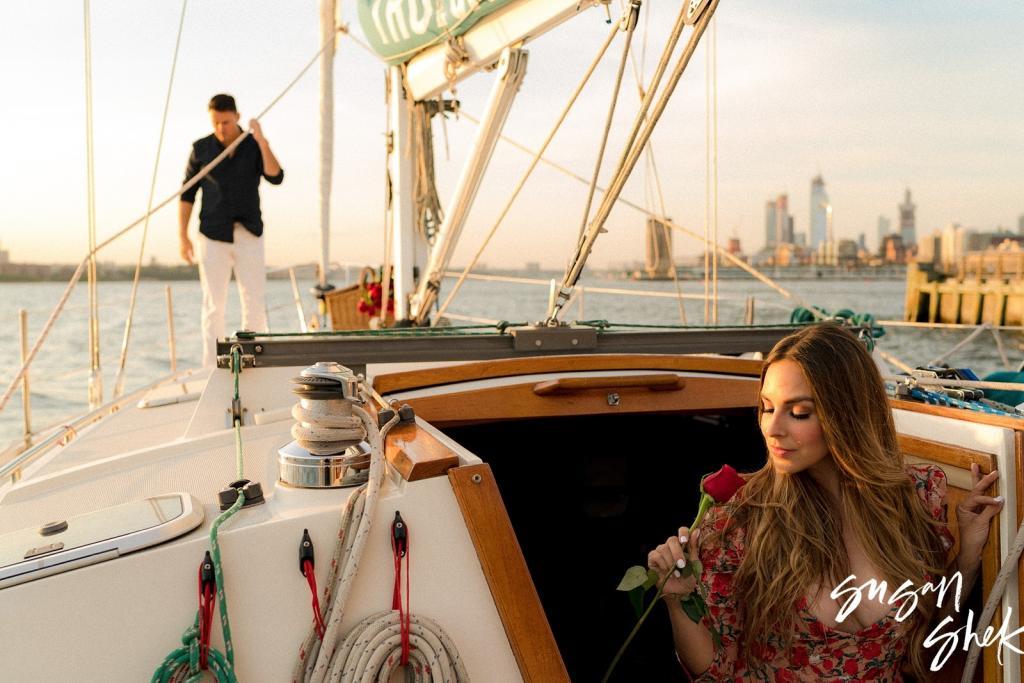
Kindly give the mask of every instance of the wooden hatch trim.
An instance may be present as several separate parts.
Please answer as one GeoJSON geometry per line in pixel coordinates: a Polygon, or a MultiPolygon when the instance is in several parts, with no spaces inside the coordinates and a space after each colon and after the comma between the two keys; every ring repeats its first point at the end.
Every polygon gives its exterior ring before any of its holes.
{"type": "Polygon", "coordinates": [[[437,426],[452,426],[506,420],[594,415],[675,413],[751,409],[757,405],[758,381],[753,378],[687,377],[683,383],[675,375],[667,374],[670,384],[652,385],[626,378],[600,377],[591,382],[561,385],[530,381],[508,385],[408,399],[407,403],[412,406],[418,416],[437,426]],[[624,379],[618,386],[606,386],[609,380],[624,379]]]}
{"type": "Polygon", "coordinates": [[[570,682],[569,677],[527,566],[490,467],[485,463],[454,468],[448,471],[448,475],[512,650],[526,683],[570,682]]]}
{"type": "Polygon", "coordinates": [[[374,390],[383,395],[403,391],[455,383],[520,375],[553,372],[620,370],[655,370],[698,371],[758,377],[763,361],[746,359],[708,356],[681,356],[658,354],[634,354],[630,355],[596,354],[537,357],[475,362],[441,367],[404,371],[379,375],[373,378],[374,390]]]}
{"type": "MultiPolygon", "coordinates": [[[[1018,529],[1024,521],[1024,433],[1017,431],[1014,435],[1014,456],[1016,475],[1014,484],[1016,493],[1016,512],[1015,519],[1018,529]]],[[[1020,614],[1020,606],[1024,599],[1024,554],[1018,560],[1018,614],[1020,614]]]]}
{"type": "MultiPolygon", "coordinates": [[[[959,552],[959,530],[957,524],[957,506],[968,494],[971,487],[970,474],[971,464],[978,463],[981,474],[986,474],[996,468],[997,464],[993,454],[898,433],[899,448],[904,455],[940,466],[947,474],[947,521],[956,542],[949,555],[954,558],[959,552]],[[967,477],[962,475],[966,469],[967,477]]],[[[999,520],[997,516],[990,527],[988,540],[983,551],[980,578],[986,600],[998,573],[1000,564],[999,520]]],[[[976,676],[986,683],[997,683],[1002,680],[1002,668],[997,657],[997,648],[984,648],[982,655],[983,666],[976,676]]],[[[1021,457],[1021,432],[1015,432],[1015,446],[1019,480],[1021,457]]],[[[992,619],[992,627],[997,629],[1001,621],[1001,609],[997,609],[992,619]]],[[[944,682],[948,680],[959,680],[959,676],[951,679],[941,674],[935,679],[944,682]]],[[[991,496],[996,495],[996,487],[992,486],[985,494],[991,496]]],[[[968,411],[944,408],[954,412],[956,417],[968,411]]],[[[1021,508],[1018,502],[1018,521],[1021,508]]],[[[923,406],[931,409],[938,406],[923,406]]]]}
{"type": "Polygon", "coordinates": [[[975,463],[979,465],[980,473],[989,474],[995,466],[994,457],[989,453],[904,434],[898,434],[898,443],[902,453],[941,464],[964,469],[970,471],[971,464],[975,463]]]}
{"type": "Polygon", "coordinates": [[[427,430],[420,428],[416,423],[399,423],[386,435],[385,454],[389,464],[397,470],[406,481],[414,481],[442,475],[459,464],[459,457],[427,430]]]}
{"type": "Polygon", "coordinates": [[[890,408],[913,412],[957,419],[963,421],[972,422],[1007,428],[1017,431],[1024,431],[1024,419],[984,413],[963,409],[934,405],[912,401],[890,399],[890,408]]]}

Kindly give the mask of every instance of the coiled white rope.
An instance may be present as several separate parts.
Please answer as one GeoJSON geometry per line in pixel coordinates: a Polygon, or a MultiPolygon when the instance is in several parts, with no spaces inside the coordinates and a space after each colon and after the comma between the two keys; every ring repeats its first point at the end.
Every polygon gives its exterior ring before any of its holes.
{"type": "MultiPolygon", "coordinates": [[[[341,623],[366,544],[384,473],[384,437],[399,419],[397,414],[379,429],[372,414],[357,405],[352,405],[352,412],[360,421],[370,447],[370,469],[367,483],[355,490],[346,502],[342,512],[338,536],[325,586],[322,603],[327,627],[321,643],[313,626],[302,643],[292,677],[293,683],[318,683],[344,681],[386,681],[401,659],[393,654],[401,649],[401,628],[396,611],[388,610],[366,617],[343,639],[341,632],[341,623]]],[[[469,681],[454,643],[435,622],[423,616],[411,615],[410,641],[414,647],[410,655],[409,675],[416,681],[469,681]]],[[[293,414],[310,417],[308,409],[297,406],[293,414]]],[[[332,429],[318,426],[314,417],[313,428],[332,429]]]]}
{"type": "MultiPolygon", "coordinates": [[[[389,681],[392,673],[400,666],[401,642],[401,626],[398,611],[387,610],[372,615],[359,622],[346,637],[337,656],[340,665],[332,673],[331,681],[343,683],[370,683],[374,681],[389,681]]],[[[411,615],[409,664],[406,681],[437,681],[453,682],[470,680],[453,640],[435,621],[423,616],[411,615]]]]}

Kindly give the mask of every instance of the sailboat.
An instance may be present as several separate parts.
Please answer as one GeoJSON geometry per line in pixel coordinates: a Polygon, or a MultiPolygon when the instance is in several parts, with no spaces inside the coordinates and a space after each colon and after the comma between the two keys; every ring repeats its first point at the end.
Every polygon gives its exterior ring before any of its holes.
{"type": "MultiPolygon", "coordinates": [[[[765,461],[755,413],[761,358],[793,325],[623,328],[565,321],[587,258],[719,1],[681,2],[675,27],[609,185],[594,205],[543,321],[519,324],[444,325],[439,285],[527,67],[527,44],[581,14],[605,10],[589,0],[404,3],[376,1],[359,4],[363,31],[388,63],[389,243],[381,272],[382,302],[394,299],[394,325],[373,329],[264,334],[240,332],[218,343],[218,367],[211,372],[183,372],[95,409],[0,467],[0,632],[4,680],[179,680],[207,666],[222,680],[385,680],[404,671],[420,680],[553,681],[597,679],[632,623],[632,609],[613,588],[624,569],[665,535],[653,520],[675,520],[702,476],[725,462],[750,471],[765,461]],[[428,135],[416,134],[447,106],[443,92],[483,70],[494,83],[473,149],[442,213],[430,184],[428,135]]],[[[893,398],[892,407],[906,458],[941,465],[950,483],[950,514],[970,486],[970,464],[1002,471],[997,490],[1007,500],[983,557],[983,581],[968,605],[980,612],[1009,553],[1022,512],[1023,420],[893,398]]],[[[680,678],[666,624],[644,630],[619,670],[623,680],[680,678]]],[[[1021,681],[1019,658],[984,649],[978,681],[1021,681]]],[[[996,625],[1017,629],[1021,580],[1015,569],[999,598],[996,625]]],[[[329,2],[323,3],[324,65],[338,33],[348,33],[329,2]]],[[[641,6],[633,1],[608,34],[628,39],[641,6]]],[[[325,247],[319,282],[326,313],[331,295],[325,247]]]]}

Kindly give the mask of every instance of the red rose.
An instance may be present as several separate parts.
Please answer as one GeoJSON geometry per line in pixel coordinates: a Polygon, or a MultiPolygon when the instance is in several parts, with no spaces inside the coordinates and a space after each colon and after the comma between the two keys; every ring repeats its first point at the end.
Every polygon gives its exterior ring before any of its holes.
{"type": "Polygon", "coordinates": [[[360,312],[365,313],[369,311],[369,305],[366,301],[361,299],[357,304],[357,310],[360,312]]]}
{"type": "Polygon", "coordinates": [[[720,470],[703,478],[701,485],[701,490],[713,498],[715,502],[719,504],[728,502],[746,482],[738,474],[735,469],[728,465],[724,465],[720,470]]]}
{"type": "Polygon", "coordinates": [[[871,659],[877,658],[881,653],[881,647],[879,643],[875,641],[869,641],[862,646],[859,651],[862,658],[871,659]]]}
{"type": "Polygon", "coordinates": [[[859,664],[855,658],[850,658],[844,663],[843,668],[844,673],[851,676],[857,674],[859,671],[859,664]]]}

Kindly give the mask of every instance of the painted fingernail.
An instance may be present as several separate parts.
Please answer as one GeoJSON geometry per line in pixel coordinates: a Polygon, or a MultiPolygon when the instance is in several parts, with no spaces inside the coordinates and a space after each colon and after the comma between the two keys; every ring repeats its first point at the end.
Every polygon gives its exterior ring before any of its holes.
{"type": "Polygon", "coordinates": [[[1002,504],[1005,500],[1004,496],[1001,495],[994,498],[994,499],[997,503],[1002,504]]]}
{"type": "Polygon", "coordinates": [[[687,565],[685,559],[681,558],[676,561],[676,566],[679,568],[683,568],[687,565]]]}
{"type": "Polygon", "coordinates": [[[680,537],[679,535],[679,541],[684,544],[688,542],[689,538],[689,537],[685,535],[681,535],[680,537]]]}
{"type": "Polygon", "coordinates": [[[674,577],[679,578],[681,578],[681,573],[677,570],[676,569],[673,573],[674,577]]]}

